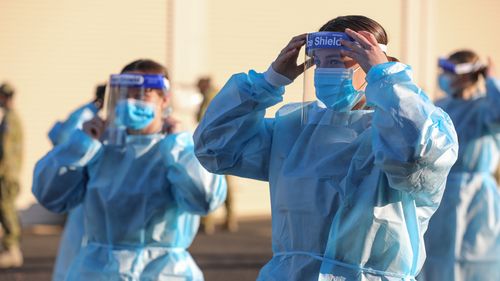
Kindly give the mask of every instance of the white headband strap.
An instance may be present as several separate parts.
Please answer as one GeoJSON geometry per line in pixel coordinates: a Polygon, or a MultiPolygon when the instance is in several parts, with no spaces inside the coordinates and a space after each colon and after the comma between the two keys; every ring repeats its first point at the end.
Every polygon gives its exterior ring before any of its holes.
{"type": "Polygon", "coordinates": [[[384,53],[387,53],[388,49],[387,45],[383,44],[378,44],[378,45],[384,53]]]}

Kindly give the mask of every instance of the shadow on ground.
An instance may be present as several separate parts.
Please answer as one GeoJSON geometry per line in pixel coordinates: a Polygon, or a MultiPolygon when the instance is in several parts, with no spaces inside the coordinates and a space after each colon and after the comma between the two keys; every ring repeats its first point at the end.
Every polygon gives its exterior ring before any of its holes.
{"type": "MultiPolygon", "coordinates": [[[[206,281],[223,281],[227,280],[252,281],[256,279],[259,270],[271,257],[271,220],[249,220],[241,222],[238,233],[228,233],[221,230],[210,236],[200,233],[189,250],[204,273],[206,281]]],[[[56,254],[59,241],[59,230],[48,231],[43,229],[28,229],[23,234],[22,246],[25,257],[25,265],[18,269],[0,270],[0,281],[39,281],[50,280],[52,269],[56,254]]]]}

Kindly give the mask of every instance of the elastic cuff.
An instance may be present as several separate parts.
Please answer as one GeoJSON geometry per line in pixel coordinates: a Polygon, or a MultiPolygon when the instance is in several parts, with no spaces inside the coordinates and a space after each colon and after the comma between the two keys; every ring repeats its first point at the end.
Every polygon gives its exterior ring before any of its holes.
{"type": "Polygon", "coordinates": [[[267,70],[267,71],[263,73],[264,77],[265,80],[272,85],[276,87],[277,87],[285,86],[290,84],[294,81],[292,80],[291,80],[287,77],[281,74],[276,72],[272,67],[272,64],[267,70]]]}
{"type": "Polygon", "coordinates": [[[96,114],[100,111],[99,110],[96,106],[94,102],[91,102],[87,104],[86,107],[88,109],[93,113],[96,114]]]}
{"type": "Polygon", "coordinates": [[[102,143],[99,141],[94,139],[78,128],[71,136],[68,142],[69,149],[76,153],[84,159],[88,161],[94,157],[100,149],[102,147],[102,143]]]}
{"type": "Polygon", "coordinates": [[[373,83],[379,80],[388,75],[396,73],[407,70],[410,67],[406,65],[398,62],[385,62],[387,63],[382,63],[374,66],[370,69],[366,76],[366,81],[369,83],[373,83]]]}
{"type": "Polygon", "coordinates": [[[384,108],[388,108],[400,102],[397,101],[401,98],[390,89],[395,84],[411,81],[411,68],[403,63],[395,62],[388,62],[373,66],[367,74],[365,79],[368,83],[365,94],[366,98],[366,102],[372,106],[384,108]],[[383,93],[380,92],[383,91],[385,87],[387,91],[383,93]]]}
{"type": "Polygon", "coordinates": [[[248,71],[248,79],[253,86],[252,95],[253,97],[258,99],[261,102],[265,103],[269,102],[276,103],[282,101],[282,95],[284,94],[285,90],[284,86],[275,86],[267,81],[264,77],[264,74],[256,72],[253,70],[248,71]],[[266,99],[271,98],[271,101],[266,99]],[[277,97],[280,100],[276,100],[277,97]]]}

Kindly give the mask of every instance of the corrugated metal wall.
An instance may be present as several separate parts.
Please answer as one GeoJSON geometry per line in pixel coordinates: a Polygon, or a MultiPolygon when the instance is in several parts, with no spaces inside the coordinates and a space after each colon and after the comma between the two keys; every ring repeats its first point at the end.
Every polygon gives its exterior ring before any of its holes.
{"type": "Polygon", "coordinates": [[[166,24],[167,4],[165,0],[134,1],[130,0],[88,0],[84,1],[72,0],[0,0],[0,81],[8,79],[17,89],[16,105],[23,121],[26,134],[25,145],[26,154],[23,177],[23,190],[19,203],[22,208],[32,202],[30,190],[31,184],[31,176],[35,162],[51,148],[46,135],[51,125],[58,119],[66,117],[70,110],[90,100],[94,93],[94,87],[97,83],[104,82],[110,73],[116,73],[127,63],[137,58],[146,57],[152,58],[164,63],[166,59],[167,46],[166,39],[167,28],[166,24]]]}
{"type": "MultiPolygon", "coordinates": [[[[425,54],[426,50],[434,54],[445,55],[458,48],[467,47],[477,50],[483,57],[490,55],[499,63],[500,57],[499,41],[495,34],[499,21],[496,13],[500,8],[500,2],[496,0],[436,0],[397,0],[344,2],[319,0],[304,1],[300,0],[278,1],[261,0],[247,1],[217,0],[158,0],[138,1],[126,0],[88,1],[66,0],[0,0],[0,80],[10,80],[18,90],[17,103],[26,131],[26,157],[23,181],[22,207],[30,203],[31,172],[36,161],[51,148],[45,134],[56,119],[65,118],[70,110],[90,99],[94,90],[94,85],[105,80],[110,73],[118,72],[125,63],[140,57],[150,57],[173,67],[174,84],[182,101],[186,97],[183,92],[193,92],[196,75],[211,74],[216,84],[221,87],[232,74],[253,68],[263,72],[293,35],[316,30],[325,22],[338,15],[362,14],[377,20],[387,29],[390,39],[389,54],[404,60],[416,61],[416,79],[431,88],[434,73],[430,75],[422,68],[434,64],[433,59],[425,54]],[[422,36],[425,31],[433,32],[432,36],[422,36]],[[409,19],[404,13],[414,13],[409,19]]],[[[237,197],[240,212],[248,214],[265,214],[269,207],[267,183],[239,179],[237,197]]],[[[285,101],[301,101],[302,85],[299,81],[286,89],[285,101]]],[[[274,113],[276,107],[269,111],[269,116],[274,113]]]]}

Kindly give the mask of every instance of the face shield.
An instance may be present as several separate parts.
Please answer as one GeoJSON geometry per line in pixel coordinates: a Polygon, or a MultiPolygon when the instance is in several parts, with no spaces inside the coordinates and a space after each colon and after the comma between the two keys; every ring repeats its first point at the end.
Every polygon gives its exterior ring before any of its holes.
{"type": "Polygon", "coordinates": [[[484,64],[478,61],[479,62],[469,63],[460,63],[456,64],[449,60],[444,58],[440,58],[438,61],[438,65],[443,71],[458,75],[465,74],[473,73],[478,71],[484,68],[485,66],[484,64]]]}
{"type": "Polygon", "coordinates": [[[305,53],[304,87],[303,100],[304,104],[302,118],[303,122],[306,122],[312,109],[316,107],[327,108],[334,111],[343,112],[350,111],[363,95],[363,92],[356,90],[352,83],[354,71],[358,71],[359,67],[355,69],[350,68],[346,68],[345,59],[341,54],[341,50],[347,48],[341,45],[341,40],[345,40],[354,41],[347,34],[340,32],[317,32],[307,34],[305,53]]]}
{"type": "Polygon", "coordinates": [[[440,58],[438,61],[438,65],[442,72],[438,77],[438,84],[440,89],[448,95],[452,96],[459,90],[456,85],[457,80],[459,75],[474,73],[486,67],[483,63],[479,62],[467,63],[459,63],[457,64],[445,58],[440,58]]]}
{"type": "Polygon", "coordinates": [[[103,143],[111,145],[124,145],[127,130],[140,130],[146,128],[156,118],[158,105],[154,103],[152,95],[167,95],[170,87],[169,82],[163,75],[151,74],[118,74],[116,75],[111,75],[109,83],[109,91],[106,97],[104,112],[107,122],[107,128],[104,135],[103,143]]]}

